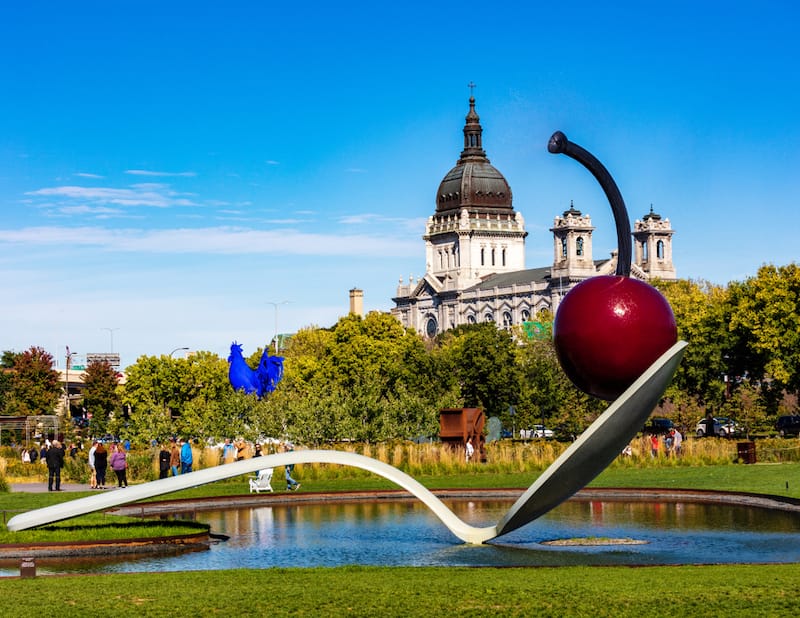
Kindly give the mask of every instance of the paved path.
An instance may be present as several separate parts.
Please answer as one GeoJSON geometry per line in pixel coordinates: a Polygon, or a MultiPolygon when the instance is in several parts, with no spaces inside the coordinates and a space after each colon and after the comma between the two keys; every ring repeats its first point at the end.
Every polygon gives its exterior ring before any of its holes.
{"type": "MultiPolygon", "coordinates": [[[[43,482],[21,483],[11,483],[10,486],[12,492],[42,493],[47,493],[47,481],[43,482]]],[[[75,483],[66,483],[62,482],[61,489],[68,492],[87,491],[91,491],[88,485],[75,483]]],[[[98,491],[108,491],[112,489],[116,489],[116,487],[107,486],[107,490],[95,490],[98,491]]]]}

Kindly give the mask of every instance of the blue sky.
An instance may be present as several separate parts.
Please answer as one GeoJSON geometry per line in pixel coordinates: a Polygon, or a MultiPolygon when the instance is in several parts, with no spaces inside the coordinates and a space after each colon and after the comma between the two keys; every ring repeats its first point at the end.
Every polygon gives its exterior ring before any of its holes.
{"type": "Polygon", "coordinates": [[[33,2],[4,6],[0,27],[0,281],[0,350],[43,346],[62,362],[66,345],[80,354],[115,350],[128,365],[141,354],[160,355],[183,346],[226,354],[231,341],[238,340],[248,354],[273,337],[277,308],[278,331],[289,332],[308,325],[330,326],[348,310],[348,289],[363,288],[366,309],[390,310],[398,279],[424,274],[424,221],[434,211],[437,185],[458,158],[472,80],[488,156],[509,182],[528,229],[527,267],[545,266],[552,261],[551,222],[573,202],[595,223],[594,256],[605,257],[615,246],[610,209],[594,179],[574,161],[546,153],[547,138],[557,129],[596,155],[614,175],[634,220],[653,208],[672,221],[677,275],[724,284],[754,275],[761,264],[797,262],[800,225],[800,52],[796,30],[800,11],[793,2],[672,2],[668,3],[524,2],[285,3],[255,2],[33,2]]]}

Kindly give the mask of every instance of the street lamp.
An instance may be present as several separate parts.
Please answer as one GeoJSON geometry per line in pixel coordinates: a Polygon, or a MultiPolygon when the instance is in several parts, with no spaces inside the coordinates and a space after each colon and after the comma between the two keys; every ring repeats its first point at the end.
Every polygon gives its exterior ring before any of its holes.
{"type": "Polygon", "coordinates": [[[114,350],[113,337],[113,331],[118,330],[119,330],[119,327],[112,328],[106,327],[104,327],[100,329],[102,330],[106,330],[109,332],[110,338],[110,351],[112,354],[114,350]]]}
{"type": "Polygon", "coordinates": [[[69,370],[71,363],[71,358],[78,354],[75,352],[70,352],[69,346],[66,346],[66,354],[65,377],[65,413],[68,418],[70,415],[69,384],[69,370]]]}
{"type": "Polygon", "coordinates": [[[266,304],[272,305],[275,309],[275,328],[274,332],[275,352],[276,356],[278,353],[278,309],[279,305],[285,305],[291,302],[287,300],[278,302],[266,301],[266,304]]]}
{"type": "Polygon", "coordinates": [[[172,357],[175,352],[182,351],[187,351],[191,348],[187,347],[178,347],[170,352],[169,357],[172,358],[172,357]]]}

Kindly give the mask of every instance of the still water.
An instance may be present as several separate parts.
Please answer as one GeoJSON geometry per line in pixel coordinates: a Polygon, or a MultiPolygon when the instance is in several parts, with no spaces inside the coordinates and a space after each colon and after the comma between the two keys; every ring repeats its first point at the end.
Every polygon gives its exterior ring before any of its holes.
{"type": "MultiPolygon", "coordinates": [[[[380,502],[365,503],[285,505],[197,512],[196,519],[210,524],[213,533],[228,535],[230,540],[214,543],[209,550],[172,556],[48,563],[37,559],[38,573],[93,573],[355,565],[459,566],[638,565],[732,563],[800,562],[800,517],[796,514],[753,508],[689,503],[603,502],[569,501],[536,521],[485,546],[463,545],[420,502],[380,502]],[[607,546],[547,546],[546,541],[578,538],[632,539],[644,544],[619,544],[607,546]]],[[[511,506],[507,501],[460,500],[447,503],[463,520],[475,525],[488,525],[497,521],[511,506]]],[[[19,571],[2,569],[0,574],[15,574],[19,571]]]]}

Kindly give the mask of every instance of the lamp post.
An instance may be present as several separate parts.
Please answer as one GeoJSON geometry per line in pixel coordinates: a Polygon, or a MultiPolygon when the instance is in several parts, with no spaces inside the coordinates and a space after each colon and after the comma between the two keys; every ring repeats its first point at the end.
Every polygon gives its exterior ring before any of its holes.
{"type": "Polygon", "coordinates": [[[65,376],[65,413],[68,418],[70,415],[69,384],[69,370],[71,362],[71,358],[78,354],[75,352],[70,352],[69,346],[66,346],[65,376]]]}
{"type": "Polygon", "coordinates": [[[275,309],[275,327],[274,331],[275,353],[277,356],[278,352],[278,309],[279,305],[286,305],[291,301],[286,300],[278,302],[267,301],[266,304],[272,305],[275,309]]]}
{"type": "Polygon", "coordinates": [[[113,337],[113,333],[115,330],[119,330],[119,327],[110,328],[108,327],[104,327],[100,329],[102,330],[106,330],[109,332],[110,338],[110,352],[113,353],[114,349],[113,337]]]}
{"type": "Polygon", "coordinates": [[[191,348],[187,347],[180,347],[176,348],[170,352],[169,357],[172,358],[174,353],[180,351],[187,351],[191,348]]]}

